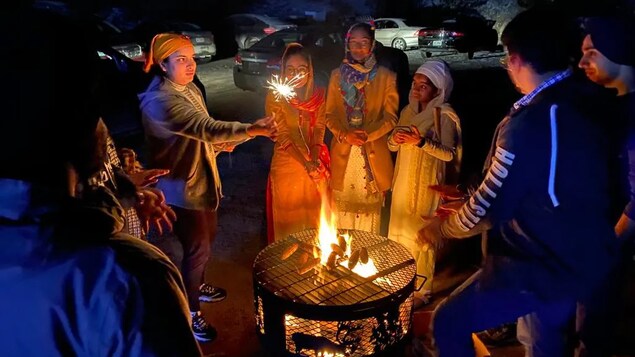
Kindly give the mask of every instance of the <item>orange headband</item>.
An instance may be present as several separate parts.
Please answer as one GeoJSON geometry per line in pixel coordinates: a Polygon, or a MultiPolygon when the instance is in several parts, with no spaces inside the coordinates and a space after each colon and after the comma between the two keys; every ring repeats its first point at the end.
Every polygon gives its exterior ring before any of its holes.
{"type": "Polygon", "coordinates": [[[149,53],[147,54],[145,64],[143,69],[146,73],[149,72],[153,64],[159,64],[175,52],[184,47],[189,46],[193,46],[189,37],[183,35],[166,33],[157,34],[152,40],[149,53]]]}

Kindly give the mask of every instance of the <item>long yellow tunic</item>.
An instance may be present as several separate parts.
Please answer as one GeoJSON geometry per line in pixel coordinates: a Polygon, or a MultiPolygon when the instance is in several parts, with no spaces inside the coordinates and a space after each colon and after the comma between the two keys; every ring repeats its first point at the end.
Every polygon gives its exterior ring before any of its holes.
{"type": "Polygon", "coordinates": [[[300,111],[284,101],[276,102],[271,92],[266,98],[265,109],[266,115],[274,115],[279,131],[278,139],[275,144],[269,176],[270,184],[272,222],[275,242],[283,239],[294,233],[305,229],[318,227],[320,207],[321,202],[316,183],[310,178],[305,168],[304,161],[312,158],[319,145],[323,143],[325,128],[325,108],[324,103],[317,111],[317,118],[313,131],[313,135],[309,137],[309,120],[310,116],[309,112],[300,111]]]}
{"type": "Polygon", "coordinates": [[[395,126],[397,119],[398,97],[395,74],[386,68],[379,67],[376,76],[365,88],[366,98],[365,117],[361,128],[367,132],[369,140],[362,146],[368,155],[368,159],[378,192],[369,192],[364,158],[360,147],[354,147],[340,139],[350,129],[340,85],[340,72],[338,68],[332,72],[327,95],[327,124],[334,136],[331,146],[331,160],[332,177],[331,182],[338,211],[338,228],[355,229],[379,233],[381,208],[383,201],[383,192],[390,188],[393,172],[393,163],[387,144],[387,136],[395,126]]]}

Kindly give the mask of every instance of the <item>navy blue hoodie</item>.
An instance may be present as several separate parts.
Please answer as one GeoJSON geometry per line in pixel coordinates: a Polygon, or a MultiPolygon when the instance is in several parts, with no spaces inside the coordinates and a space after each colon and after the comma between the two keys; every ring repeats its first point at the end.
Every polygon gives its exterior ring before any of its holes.
{"type": "Polygon", "coordinates": [[[570,297],[579,298],[590,292],[607,273],[615,254],[616,240],[609,211],[609,188],[606,139],[586,106],[592,104],[592,98],[585,98],[580,91],[580,84],[570,77],[538,93],[529,104],[511,112],[498,126],[489,155],[489,168],[483,182],[461,209],[440,225],[440,234],[445,237],[467,237],[491,229],[488,236],[488,251],[485,258],[481,285],[495,284],[532,292],[544,297],[570,297]]]}

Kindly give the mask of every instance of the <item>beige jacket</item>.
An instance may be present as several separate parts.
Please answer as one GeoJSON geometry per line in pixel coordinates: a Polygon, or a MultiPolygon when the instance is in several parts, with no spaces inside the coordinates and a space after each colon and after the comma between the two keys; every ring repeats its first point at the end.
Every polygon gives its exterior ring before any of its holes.
{"type": "MultiPolygon", "coordinates": [[[[368,135],[368,141],[364,144],[364,148],[368,154],[369,162],[379,190],[384,191],[390,189],[393,175],[393,162],[387,144],[387,136],[397,123],[398,95],[396,84],[396,74],[383,67],[379,67],[375,78],[365,87],[366,99],[366,112],[362,128],[368,135]]],[[[337,69],[332,72],[327,94],[326,109],[327,126],[334,136],[331,145],[331,169],[332,173],[331,184],[334,190],[343,190],[344,175],[351,149],[351,145],[340,139],[344,136],[349,129],[344,101],[340,87],[340,71],[337,69]]]]}
{"type": "MultiPolygon", "coordinates": [[[[184,208],[198,210],[216,210],[222,196],[219,176],[216,163],[216,154],[213,144],[244,141],[249,139],[247,132],[248,124],[215,120],[207,114],[206,109],[201,110],[182,92],[166,80],[156,76],[145,92],[139,95],[143,122],[149,151],[150,167],[170,170],[169,174],[159,180],[157,187],[164,192],[167,203],[184,208]]],[[[186,86],[202,98],[200,91],[192,82],[186,86]]]]}

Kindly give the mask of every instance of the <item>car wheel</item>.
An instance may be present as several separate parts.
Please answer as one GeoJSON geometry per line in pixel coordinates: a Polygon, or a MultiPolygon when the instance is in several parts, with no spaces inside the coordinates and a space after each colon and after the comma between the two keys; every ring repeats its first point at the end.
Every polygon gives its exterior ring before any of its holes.
{"type": "Polygon", "coordinates": [[[392,47],[400,50],[405,51],[407,47],[407,45],[404,39],[400,38],[395,38],[392,43],[392,47]]]}
{"type": "Polygon", "coordinates": [[[247,49],[254,45],[259,40],[256,38],[251,37],[246,39],[244,44],[244,48],[247,49]]]}

